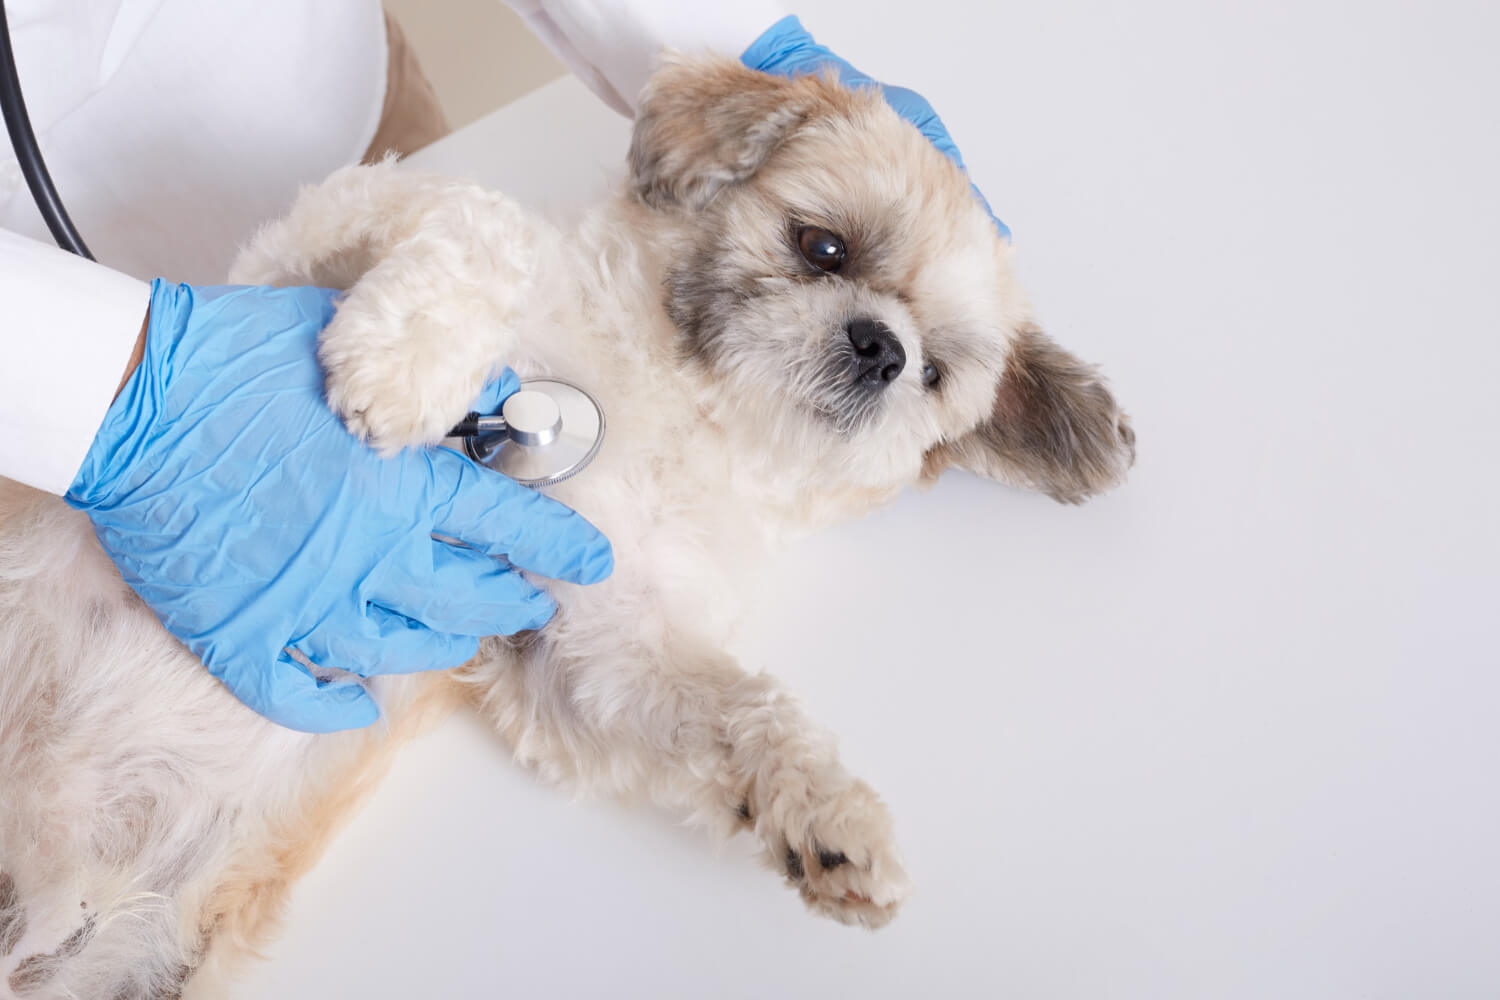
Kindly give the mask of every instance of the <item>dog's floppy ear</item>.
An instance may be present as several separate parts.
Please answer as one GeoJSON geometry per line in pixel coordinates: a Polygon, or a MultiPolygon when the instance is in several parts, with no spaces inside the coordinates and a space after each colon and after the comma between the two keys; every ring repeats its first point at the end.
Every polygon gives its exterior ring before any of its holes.
{"type": "Polygon", "coordinates": [[[927,455],[925,472],[931,477],[952,465],[1011,484],[1041,490],[1061,502],[1078,503],[1121,482],[1135,458],[1135,436],[1127,417],[1121,412],[1111,392],[1093,368],[1061,348],[1033,326],[1019,332],[996,390],[992,415],[962,438],[936,446],[927,455]]]}
{"type": "Polygon", "coordinates": [[[643,200],[654,207],[677,205],[692,211],[704,207],[723,187],[740,182],[752,175],[797,126],[809,118],[820,101],[827,101],[827,85],[814,77],[787,79],[758,72],[726,59],[686,59],[669,55],[647,84],[636,119],[629,156],[632,183],[643,200]]]}

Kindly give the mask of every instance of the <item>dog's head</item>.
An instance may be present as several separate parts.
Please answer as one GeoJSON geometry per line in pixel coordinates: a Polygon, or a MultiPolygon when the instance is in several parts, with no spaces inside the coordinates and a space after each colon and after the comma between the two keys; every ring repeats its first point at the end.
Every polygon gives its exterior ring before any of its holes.
{"type": "Polygon", "coordinates": [[[881,493],[956,465],[1075,503],[1120,481],[1133,459],[1133,433],[1108,390],[1094,372],[1041,334],[1012,272],[1010,246],[1000,238],[962,172],[870,90],[851,90],[822,77],[777,78],[722,60],[668,60],[644,93],[630,153],[631,183],[642,202],[660,215],[666,237],[666,304],[687,358],[707,378],[717,418],[753,433],[777,468],[830,488],[881,493]]]}

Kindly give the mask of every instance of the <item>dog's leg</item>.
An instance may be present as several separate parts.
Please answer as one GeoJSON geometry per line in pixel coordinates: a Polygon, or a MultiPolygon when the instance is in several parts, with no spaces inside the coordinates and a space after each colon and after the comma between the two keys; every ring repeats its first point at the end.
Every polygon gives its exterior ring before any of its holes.
{"type": "Polygon", "coordinates": [[[502,362],[515,355],[516,331],[532,280],[540,227],[508,199],[473,185],[400,170],[389,164],[348,168],[302,193],[287,216],[261,230],[230,272],[237,283],[308,284],[351,289],[320,338],[319,357],[325,371],[327,400],[352,431],[386,454],[407,446],[437,443],[464,414],[502,362]]]}
{"type": "Polygon", "coordinates": [[[464,182],[397,167],[393,159],[375,165],[343,167],[321,182],[303,187],[286,215],[261,227],[231,266],[229,280],[232,284],[303,285],[348,289],[368,270],[419,231],[445,204],[458,203],[461,212],[498,208],[515,214],[518,210],[505,198],[464,182]]]}
{"type": "Polygon", "coordinates": [[[481,709],[513,747],[518,757],[563,784],[650,795],[656,802],[724,832],[747,828],[761,840],[765,863],[785,877],[812,909],[841,921],[875,927],[890,921],[910,889],[896,849],[888,810],[871,788],[848,773],[838,758],[833,739],[808,720],[795,700],[767,675],[746,675],[725,653],[678,639],[669,650],[629,649],[603,635],[582,636],[566,627],[553,634],[550,627],[516,654],[482,658],[465,670],[481,709]],[[587,658],[565,654],[564,647],[592,650],[587,658]]]}

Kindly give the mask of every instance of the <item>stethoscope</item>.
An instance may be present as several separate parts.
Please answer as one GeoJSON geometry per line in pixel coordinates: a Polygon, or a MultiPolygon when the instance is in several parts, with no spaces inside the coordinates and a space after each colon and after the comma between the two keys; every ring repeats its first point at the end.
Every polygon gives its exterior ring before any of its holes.
{"type": "MultiPolygon", "coordinates": [[[[504,401],[500,415],[471,414],[450,431],[449,437],[460,440],[463,453],[524,485],[538,489],[571,479],[594,459],[602,444],[606,426],[602,409],[594,396],[568,381],[549,377],[523,380],[518,391],[504,401]]],[[[21,92],[5,13],[4,0],[0,0],[0,107],[18,163],[39,210],[59,247],[90,260],[94,260],[68,215],[54,187],[37,144],[21,92]]]]}
{"type": "Polygon", "coordinates": [[[500,415],[486,416],[472,412],[450,432],[450,437],[461,439],[463,453],[524,485],[537,488],[553,485],[573,477],[593,460],[603,442],[605,427],[604,411],[594,396],[571,382],[549,376],[522,380],[519,390],[505,399],[500,415]]]}

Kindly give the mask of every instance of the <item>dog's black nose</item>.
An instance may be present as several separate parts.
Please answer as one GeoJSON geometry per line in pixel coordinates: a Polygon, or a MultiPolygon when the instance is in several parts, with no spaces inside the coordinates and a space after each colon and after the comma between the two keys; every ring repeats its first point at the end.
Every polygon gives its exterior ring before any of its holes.
{"type": "Polygon", "coordinates": [[[845,329],[856,354],[855,370],[857,380],[868,387],[878,389],[895,380],[906,365],[906,355],[900,341],[883,322],[863,317],[852,320],[845,329]]]}

